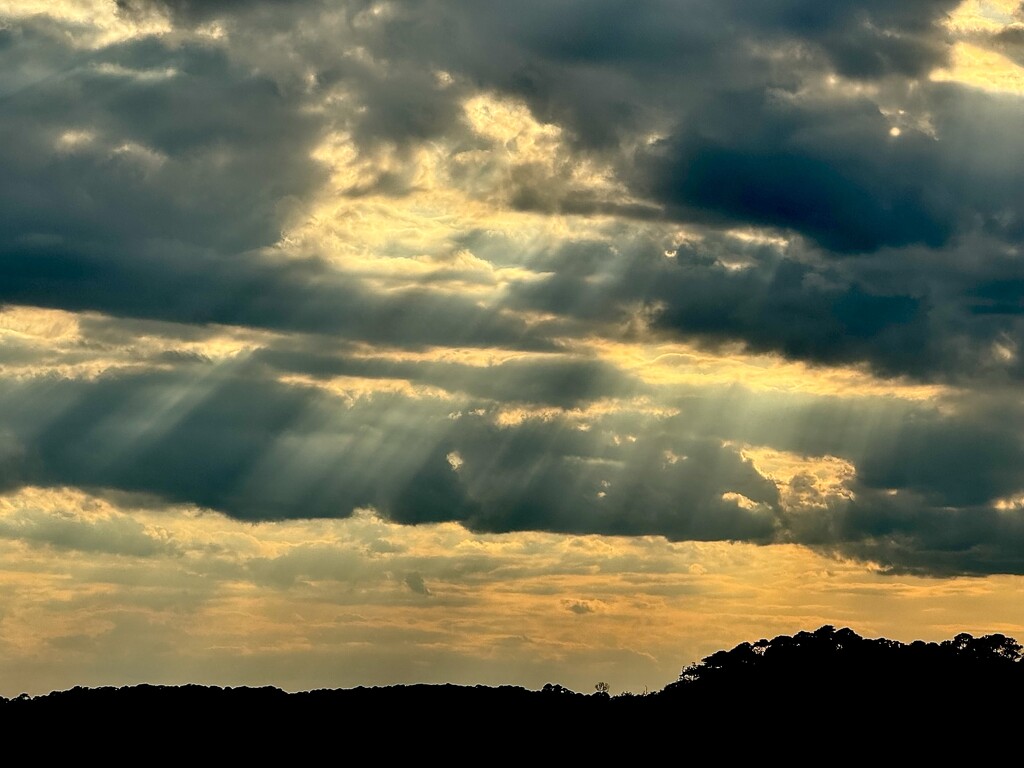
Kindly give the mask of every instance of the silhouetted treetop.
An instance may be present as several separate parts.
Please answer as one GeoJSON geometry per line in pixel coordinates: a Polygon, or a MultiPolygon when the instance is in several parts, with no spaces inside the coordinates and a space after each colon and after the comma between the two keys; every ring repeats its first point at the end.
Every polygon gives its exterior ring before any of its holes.
{"type": "Polygon", "coordinates": [[[940,643],[917,641],[907,644],[883,638],[867,640],[848,628],[839,629],[826,625],[812,632],[802,631],[792,635],[741,643],[732,649],[719,651],[683,668],[678,680],[665,688],[662,694],[734,695],[741,690],[771,689],[775,694],[807,695],[825,691],[857,691],[897,689],[919,695],[969,690],[977,693],[1023,679],[1022,646],[1014,639],[999,633],[976,638],[965,632],[940,643]]]}
{"type": "MultiPolygon", "coordinates": [[[[997,633],[976,638],[964,632],[940,643],[863,638],[851,629],[826,625],[816,630],[741,643],[730,650],[720,650],[683,669],[678,679],[657,693],[608,695],[608,685],[600,681],[589,696],[550,682],[537,691],[514,686],[419,685],[328,690],[288,693],[275,688],[222,688],[215,686],[137,686],[122,688],[78,688],[34,697],[0,698],[0,720],[13,734],[20,723],[84,729],[92,721],[144,730],[158,727],[152,713],[174,713],[191,732],[220,733],[226,714],[260,733],[335,733],[340,722],[353,734],[371,732],[385,722],[399,729],[410,751],[451,731],[455,723],[461,731],[499,736],[516,724],[515,739],[531,737],[539,743],[554,743],[570,734],[628,734],[668,731],[684,721],[702,735],[733,745],[741,733],[745,744],[774,743],[780,733],[791,734],[796,727],[824,742],[849,745],[851,734],[894,729],[894,723],[927,722],[941,757],[948,757],[945,742],[955,734],[983,734],[989,744],[994,735],[1016,733],[1013,716],[1024,678],[1023,648],[1015,639],[997,633]]],[[[916,759],[922,744],[912,727],[903,731],[916,759]]]]}

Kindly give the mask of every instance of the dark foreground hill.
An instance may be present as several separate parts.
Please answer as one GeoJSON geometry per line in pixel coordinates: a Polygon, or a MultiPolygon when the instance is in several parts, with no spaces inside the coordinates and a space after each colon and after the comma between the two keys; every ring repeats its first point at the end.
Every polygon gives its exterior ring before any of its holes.
{"type": "Polygon", "coordinates": [[[0,700],[0,723],[10,735],[21,725],[34,728],[44,724],[53,733],[110,733],[158,736],[166,746],[169,733],[191,738],[230,737],[252,749],[303,736],[320,740],[330,733],[377,741],[377,747],[394,755],[442,748],[438,739],[483,738],[496,749],[522,750],[531,744],[559,744],[566,750],[599,750],[677,738],[713,740],[732,755],[789,741],[794,749],[821,740],[863,753],[877,739],[904,755],[942,754],[950,749],[971,750],[974,755],[1007,738],[1017,738],[1024,679],[1021,644],[1000,634],[976,638],[963,634],[938,644],[862,638],[851,630],[826,628],[742,644],[685,667],[678,680],[650,694],[577,693],[552,683],[537,691],[516,687],[417,685],[286,693],[276,688],[142,685],[122,688],[76,688],[43,696],[0,700]]]}

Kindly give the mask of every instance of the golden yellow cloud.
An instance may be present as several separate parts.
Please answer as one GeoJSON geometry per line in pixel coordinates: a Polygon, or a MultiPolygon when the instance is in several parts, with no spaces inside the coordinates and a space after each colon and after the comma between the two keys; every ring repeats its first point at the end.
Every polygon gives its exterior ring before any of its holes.
{"type": "Polygon", "coordinates": [[[14,305],[0,307],[0,352],[24,352],[9,359],[0,359],[0,369],[8,378],[23,379],[50,376],[73,379],[92,379],[109,372],[168,368],[174,365],[175,355],[220,362],[242,357],[280,338],[280,334],[248,328],[221,326],[197,327],[160,321],[113,318],[96,312],[78,312],[14,305]]]}
{"type": "Polygon", "coordinates": [[[111,0],[0,0],[0,19],[22,19],[37,16],[44,16],[69,24],[67,33],[74,44],[89,48],[97,48],[144,35],[169,33],[171,29],[168,19],[159,14],[125,14],[120,12],[116,3],[111,0]]]}
{"type": "Polygon", "coordinates": [[[593,337],[578,343],[578,348],[637,376],[644,381],[657,386],[690,385],[701,386],[740,385],[754,392],[798,393],[828,396],[884,396],[915,401],[936,401],[956,394],[957,389],[944,385],[922,384],[906,380],[880,379],[862,367],[846,366],[823,367],[786,359],[778,354],[745,352],[739,344],[723,345],[713,351],[686,342],[668,341],[632,342],[593,337]]]}
{"type": "Polygon", "coordinates": [[[980,32],[996,32],[1004,28],[1018,18],[1017,14],[1019,10],[1020,4],[1018,0],[965,0],[946,18],[946,27],[955,33],[964,34],[980,32]]]}
{"type": "Polygon", "coordinates": [[[951,66],[945,69],[937,70],[930,75],[931,80],[939,82],[956,82],[986,91],[1017,96],[1024,94],[1024,69],[1003,55],[988,49],[965,42],[957,42],[953,49],[951,66]]]}

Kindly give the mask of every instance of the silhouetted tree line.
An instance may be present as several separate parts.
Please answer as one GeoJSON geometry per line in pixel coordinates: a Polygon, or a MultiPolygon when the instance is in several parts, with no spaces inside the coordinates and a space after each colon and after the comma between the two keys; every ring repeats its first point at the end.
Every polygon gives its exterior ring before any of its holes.
{"type": "Polygon", "coordinates": [[[660,692],[666,696],[730,697],[742,693],[773,692],[776,698],[797,698],[839,690],[850,696],[885,692],[906,700],[955,695],[994,695],[1019,689],[1024,671],[1021,643],[1000,633],[976,638],[964,632],[940,643],[917,641],[907,644],[883,638],[866,639],[847,628],[837,630],[828,624],[812,632],[742,643],[730,650],[719,651],[683,669],[678,680],[660,692]]]}
{"type": "MultiPolygon", "coordinates": [[[[719,651],[683,668],[678,680],[655,692],[610,694],[604,682],[587,695],[550,682],[538,691],[512,686],[415,685],[286,693],[274,687],[161,686],[143,685],[120,688],[77,688],[35,697],[0,698],[0,724],[10,729],[22,722],[66,729],[97,722],[154,736],[169,725],[186,726],[193,737],[206,732],[219,738],[226,723],[244,723],[245,733],[280,738],[299,729],[312,735],[341,732],[358,735],[385,728],[401,734],[399,741],[385,746],[408,753],[453,728],[502,739],[561,739],[560,743],[585,743],[596,736],[653,734],[685,724],[691,733],[769,737],[795,728],[825,739],[848,739],[852,728],[892,728],[908,718],[926,721],[934,751],[956,734],[1016,734],[1014,710],[1022,690],[1022,646],[1014,639],[997,633],[977,638],[965,633],[937,644],[862,638],[851,630],[824,626],[817,630],[741,644],[730,650],[719,651]]],[[[914,755],[923,747],[914,741],[914,755]]]]}

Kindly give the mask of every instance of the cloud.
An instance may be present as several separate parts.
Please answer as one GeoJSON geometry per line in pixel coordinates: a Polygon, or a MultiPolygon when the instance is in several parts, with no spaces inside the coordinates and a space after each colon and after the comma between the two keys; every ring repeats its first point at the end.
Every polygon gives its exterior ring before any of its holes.
{"type": "Polygon", "coordinates": [[[657,437],[641,442],[615,441],[606,433],[587,434],[556,421],[501,428],[478,416],[450,419],[450,406],[379,394],[339,410],[340,402],[316,390],[261,380],[241,363],[210,370],[107,377],[89,382],[33,382],[7,388],[1,399],[18,417],[8,420],[12,437],[31,459],[20,481],[147,492],[254,520],[299,517],[346,517],[357,507],[374,506],[393,519],[408,523],[459,521],[479,531],[540,530],[626,534],[663,534],[673,538],[771,538],[777,490],[732,450],[704,439],[657,437]],[[728,493],[752,500],[756,508],[743,508],[728,493]],[[463,458],[457,467],[447,457],[454,452],[463,458]]]}
{"type": "Polygon", "coordinates": [[[406,587],[414,593],[426,596],[431,596],[431,591],[427,588],[421,575],[416,573],[411,573],[406,575],[403,581],[406,587]]]}
{"type": "Polygon", "coordinates": [[[216,20],[224,20],[253,13],[280,8],[286,10],[300,10],[302,5],[312,5],[316,0],[113,0],[118,13],[129,18],[145,17],[153,14],[166,15],[179,24],[198,24],[216,20]]]}
{"type": "Polygon", "coordinates": [[[582,600],[577,600],[573,601],[567,600],[563,600],[563,606],[569,611],[578,615],[584,615],[595,612],[595,609],[590,602],[582,600]]]}
{"type": "Polygon", "coordinates": [[[910,136],[897,143],[890,141],[886,119],[871,106],[858,105],[869,114],[851,114],[815,112],[789,115],[785,107],[761,104],[737,103],[733,110],[759,113],[758,123],[772,121],[783,124],[763,127],[768,136],[738,137],[721,142],[701,136],[679,136],[651,161],[662,166],[654,173],[652,193],[670,205],[683,207],[680,218],[701,217],[703,213],[729,220],[794,230],[839,253],[873,251],[881,247],[922,243],[933,247],[942,245],[951,237],[956,211],[950,207],[931,205],[927,199],[929,170],[918,158],[933,140],[925,136],[910,136]],[[862,122],[866,116],[870,121],[863,136],[846,138],[850,146],[836,146],[830,121],[862,122]],[[775,134],[779,132],[820,132],[830,147],[795,147],[775,134]]]}
{"type": "Polygon", "coordinates": [[[290,348],[268,349],[258,353],[256,359],[280,370],[307,374],[326,379],[335,376],[355,376],[371,379],[403,379],[439,387],[453,393],[464,393],[474,398],[487,399],[502,403],[525,403],[570,408],[597,399],[636,394],[644,389],[641,384],[613,366],[596,360],[574,359],[561,355],[518,357],[484,366],[441,361],[395,360],[367,357],[329,356],[297,349],[293,344],[290,348]]]}
{"type": "Polygon", "coordinates": [[[834,68],[844,76],[872,79],[894,74],[920,77],[945,61],[944,31],[939,24],[957,2],[924,0],[895,7],[883,3],[843,2],[828,6],[803,1],[765,4],[752,11],[743,3],[689,2],[683,14],[675,1],[663,0],[638,7],[624,2],[568,3],[555,8],[541,2],[526,2],[514,8],[485,7],[469,2],[435,2],[424,4],[395,4],[368,33],[369,44],[401,62],[432,59],[449,71],[469,73],[492,86],[521,94],[544,120],[569,125],[578,135],[594,141],[609,140],[619,129],[636,127],[636,121],[650,113],[658,92],[685,109],[689,97],[710,96],[770,77],[773,70],[757,69],[770,50],[784,57],[799,54],[814,65],[834,68]],[[389,44],[398,31],[405,33],[400,47],[389,44]]]}
{"type": "Polygon", "coordinates": [[[100,514],[95,516],[79,515],[71,511],[55,512],[39,509],[21,509],[13,512],[9,511],[0,518],[0,537],[53,547],[57,549],[140,557],[174,554],[179,550],[174,543],[160,537],[135,520],[125,517],[100,514]]]}
{"type": "Polygon", "coordinates": [[[876,563],[888,572],[921,574],[933,576],[980,575],[995,573],[1023,574],[1024,568],[1018,556],[1024,541],[1024,516],[1019,508],[1002,510],[987,506],[951,508],[930,504],[928,499],[912,493],[883,494],[866,493],[839,516],[836,541],[826,543],[822,549],[876,563]]]}
{"type": "MultiPolygon", "coordinates": [[[[923,259],[908,256],[832,264],[837,255],[910,246],[944,247],[983,221],[989,250],[1015,232],[1005,201],[1017,197],[1019,182],[998,159],[1014,142],[1019,106],[942,84],[924,84],[912,93],[894,85],[943,64],[949,31],[939,25],[951,3],[921,2],[906,10],[846,2],[826,12],[803,2],[767,6],[737,23],[734,6],[698,3],[685,17],[663,1],[638,10],[614,3],[552,11],[532,3],[513,12],[455,3],[389,6],[385,13],[355,5],[336,17],[314,3],[159,3],[183,22],[201,12],[238,16],[229,37],[173,45],[153,36],[86,51],[68,48],[55,21],[20,21],[7,30],[10,81],[24,83],[5,98],[10,178],[4,186],[2,300],[179,321],[313,331],[399,344],[471,344],[550,348],[544,333],[571,330],[531,328],[497,302],[483,307],[465,298],[406,283],[383,294],[373,281],[337,270],[315,254],[283,259],[269,251],[306,201],[323,193],[327,171],[311,152],[338,123],[369,158],[374,141],[411,146],[446,135],[461,155],[474,151],[463,108],[471,82],[526,101],[538,118],[558,125],[583,159],[601,157],[631,190],[635,206],[710,225],[768,226],[801,233],[822,246],[808,262],[799,243],[739,274],[707,264],[703,249],[683,249],[672,265],[624,261],[608,242],[591,244],[618,265],[594,298],[655,307],[658,326],[702,339],[742,339],[752,348],[830,364],[867,361],[884,374],[934,375],[978,364],[1002,335],[1020,333],[993,285],[947,271],[945,282],[922,280],[923,259]],[[301,43],[287,34],[269,44],[261,71],[247,55],[251,42],[279,18],[318,19],[322,24],[301,43]],[[624,155],[584,131],[606,130],[633,147],[648,119],[659,135],[624,155]],[[415,126],[387,105],[408,105],[410,94],[423,101],[409,114],[443,113],[429,129],[415,126]],[[954,318],[934,310],[950,293],[966,307],[954,318]],[[766,66],[765,40],[779,40],[774,65],[766,66]],[[496,68],[492,51],[502,49],[512,57],[496,68]],[[40,68],[51,76],[30,82],[27,74],[40,68]],[[380,49],[380,60],[353,54],[380,49]],[[700,70],[700,88],[684,73],[700,70]],[[323,107],[324,100],[361,107],[323,107]],[[45,105],[73,101],[57,112],[45,105]]],[[[537,288],[530,304],[572,316],[596,286],[576,279],[562,258],[559,272],[537,288]]],[[[515,194],[521,202],[551,195],[544,174],[515,194]]],[[[660,256],[665,243],[655,242],[647,253],[660,256]]]]}
{"type": "Polygon", "coordinates": [[[0,31],[0,358],[0,660],[10,692],[143,681],[302,687],[412,682],[564,684],[591,691],[597,667],[615,690],[662,687],[686,661],[749,638],[859,619],[864,633],[910,639],[1017,627],[1024,546],[1022,236],[1020,153],[1024,82],[1019,10],[1012,2],[739,0],[528,0],[506,5],[465,0],[89,0],[9,4],[0,31]]]}
{"type": "Polygon", "coordinates": [[[1014,288],[1018,284],[1017,265],[1010,259],[984,257],[1004,247],[990,236],[979,236],[939,252],[922,249],[881,250],[878,254],[837,260],[798,241],[748,237],[742,233],[697,232],[682,239],[641,229],[614,233],[606,242],[578,241],[546,254],[537,266],[546,272],[542,279],[518,284],[511,289],[509,303],[516,308],[570,314],[591,325],[602,324],[607,335],[619,335],[639,318],[651,329],[695,341],[711,349],[739,341],[750,352],[776,352],[788,358],[835,366],[865,363],[882,377],[910,376],[918,380],[957,382],[999,381],[1019,375],[1021,362],[1016,351],[1023,328],[1014,288]]]}
{"type": "MultiPolygon", "coordinates": [[[[522,2],[508,8],[454,0],[414,3],[122,1],[117,35],[85,38],[72,31],[86,24],[39,14],[14,17],[0,33],[0,301],[12,307],[0,350],[0,488],[74,486],[220,510],[242,521],[344,518],[365,507],[408,526],[455,522],[476,533],[528,531],[804,544],[921,572],[1019,571],[1013,552],[1023,481],[1013,386],[1022,373],[1021,180],[1014,167],[1022,105],[1005,90],[981,87],[961,59],[966,45],[1007,54],[1002,77],[1014,78],[1014,28],[968,32],[951,21],[954,1],[811,3],[657,2],[522,2]],[[708,373],[737,360],[766,369],[757,392],[708,373]],[[887,398],[827,390],[839,375],[900,391],[887,398]],[[808,465],[782,478],[756,462],[773,451],[808,465]],[[934,388],[932,405],[903,397],[908,382],[934,388]],[[831,460],[845,472],[827,482],[812,471],[831,460]],[[678,356],[687,381],[669,376],[662,356],[678,356]],[[775,373],[791,360],[805,366],[787,380],[775,373]]],[[[325,578],[343,565],[312,550],[254,565],[269,584],[325,578]]],[[[18,535],[87,543],[91,524],[66,530],[36,520],[18,535]]],[[[111,528],[111,540],[145,542],[111,528]]]]}
{"type": "Polygon", "coordinates": [[[288,259],[265,250],[279,241],[299,202],[321,188],[326,179],[325,167],[310,157],[325,128],[303,92],[288,89],[238,63],[223,48],[197,43],[171,44],[152,37],[89,51],[69,51],[55,22],[23,21],[5,31],[11,81],[38,67],[50,75],[6,90],[0,127],[6,176],[0,192],[0,301],[191,323],[217,323],[330,332],[412,344],[452,342],[544,346],[521,321],[485,310],[466,299],[414,287],[383,296],[357,278],[338,273],[315,255],[288,259]]]}
{"type": "Polygon", "coordinates": [[[282,589],[289,588],[299,583],[326,581],[331,582],[347,582],[357,580],[366,576],[368,569],[358,553],[323,544],[299,544],[274,557],[253,557],[245,563],[246,574],[256,582],[282,589]]]}
{"type": "MultiPolygon", "coordinates": [[[[636,192],[664,205],[679,220],[705,216],[793,229],[838,252],[873,250],[884,245],[943,244],[950,236],[957,209],[933,194],[934,184],[944,182],[943,154],[924,133],[905,131],[900,142],[891,142],[890,125],[876,100],[814,93],[815,83],[830,75],[884,89],[897,80],[919,81],[948,60],[948,31],[940,24],[956,3],[925,0],[895,9],[879,3],[837,3],[825,10],[811,1],[765,4],[755,12],[733,3],[688,3],[684,14],[674,2],[649,3],[640,8],[618,2],[561,5],[557,10],[541,3],[518,4],[514,11],[458,2],[400,5],[366,31],[367,45],[389,59],[393,79],[411,78],[422,60],[526,101],[538,119],[565,127],[581,149],[606,152],[624,141],[637,151],[618,160],[636,192]],[[638,142],[646,129],[663,139],[638,142]],[[403,46],[390,44],[400,34],[403,46]]],[[[927,111],[931,99],[897,92],[880,95],[927,111]]],[[[378,105],[368,96],[371,114],[378,105]]]]}
{"type": "Polygon", "coordinates": [[[471,497],[480,503],[479,513],[465,521],[471,529],[486,531],[543,530],[570,533],[601,533],[619,535],[663,535],[671,539],[709,540],[728,539],[769,541],[773,535],[777,488],[734,451],[715,441],[648,433],[645,439],[615,441],[615,436],[601,430],[595,434],[566,429],[557,423],[548,425],[525,423],[517,428],[505,430],[476,424],[466,444],[458,446],[465,463],[458,471],[471,497]],[[748,506],[737,502],[738,495],[753,502],[748,506]]]}
{"type": "Polygon", "coordinates": [[[222,49],[198,44],[169,45],[152,36],[91,51],[68,50],[56,24],[22,22],[8,29],[3,55],[10,61],[12,80],[39,67],[49,75],[4,94],[4,158],[11,169],[2,190],[4,207],[0,224],[9,248],[31,236],[55,250],[113,250],[112,258],[141,249],[221,249],[238,252],[276,241],[283,221],[281,201],[304,194],[322,181],[321,171],[307,155],[318,134],[317,122],[301,111],[301,94],[280,92],[272,81],[236,65],[222,49]]]}
{"type": "MultiPolygon", "coordinates": [[[[526,398],[483,401],[460,392],[426,398],[370,389],[346,399],[322,389],[273,379],[258,355],[215,363],[175,360],[169,370],[107,374],[94,379],[30,379],[0,387],[5,445],[0,468],[9,490],[29,485],[68,486],[148,494],[168,503],[202,506],[248,521],[347,517],[369,506],[391,521],[415,525],[453,521],[477,532],[546,531],[565,534],[658,535],[673,540],[721,540],[799,543],[886,562],[888,567],[924,568],[932,551],[939,571],[1018,570],[1010,544],[1021,511],[1009,503],[1024,487],[1016,430],[1022,414],[1009,400],[996,400],[983,410],[962,396],[941,405],[882,397],[809,396],[687,386],[660,411],[644,412],[641,401],[622,400],[602,412],[554,410],[526,398]],[[759,457],[768,449],[806,458],[792,469],[773,468],[759,457]],[[514,420],[502,416],[509,401],[530,406],[514,420]],[[840,473],[808,462],[820,456],[849,468],[840,473]]],[[[55,543],[109,534],[111,542],[135,540],[126,532],[37,520],[17,535],[55,543]]],[[[266,564],[265,578],[286,584],[301,578],[327,578],[333,568],[308,555],[297,570],[280,558],[266,564]]]]}

